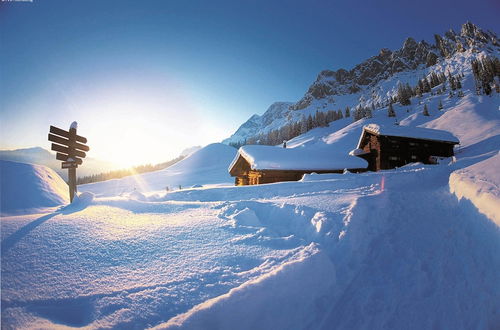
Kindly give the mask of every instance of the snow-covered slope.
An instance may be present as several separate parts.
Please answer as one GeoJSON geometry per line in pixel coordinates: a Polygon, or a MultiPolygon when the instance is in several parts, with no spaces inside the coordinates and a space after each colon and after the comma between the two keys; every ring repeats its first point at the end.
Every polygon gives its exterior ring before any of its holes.
{"type": "Polygon", "coordinates": [[[80,191],[86,191],[94,193],[97,196],[111,196],[122,195],[132,193],[149,193],[153,191],[160,191],[164,192],[167,189],[172,190],[210,184],[231,184],[235,181],[229,174],[227,170],[229,164],[235,156],[237,149],[220,143],[215,143],[207,146],[196,151],[174,165],[163,170],[95,183],[82,185],[78,187],[80,191]]]}
{"type": "Polygon", "coordinates": [[[1,190],[0,197],[1,202],[0,209],[2,215],[39,211],[45,208],[59,206],[68,202],[68,187],[58,174],[49,168],[44,166],[0,160],[0,186],[1,190]]]}
{"type": "Polygon", "coordinates": [[[480,58],[487,54],[493,55],[498,57],[500,53],[500,43],[496,35],[492,31],[485,32],[472,23],[465,23],[459,34],[451,30],[442,35],[435,35],[435,44],[429,44],[424,41],[418,42],[411,38],[406,39],[400,49],[393,51],[386,49],[382,49],[379,54],[368,59],[350,70],[340,69],[336,71],[325,70],[320,73],[301,100],[293,104],[281,102],[271,105],[262,117],[254,115],[223,143],[243,143],[247,140],[280,128],[287,124],[297,122],[318,111],[343,110],[348,106],[352,109],[358,105],[379,108],[387,103],[388,98],[395,95],[399,83],[408,83],[412,86],[416,85],[417,81],[431,72],[456,74],[460,73],[471,79],[471,61],[475,58],[480,58]]]}

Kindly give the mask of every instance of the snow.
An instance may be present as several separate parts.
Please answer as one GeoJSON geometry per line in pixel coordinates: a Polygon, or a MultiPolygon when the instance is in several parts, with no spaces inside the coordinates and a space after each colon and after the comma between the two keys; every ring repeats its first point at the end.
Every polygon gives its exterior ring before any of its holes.
{"type": "Polygon", "coordinates": [[[80,189],[94,193],[97,197],[122,195],[123,196],[135,192],[145,193],[160,192],[165,192],[167,188],[170,190],[195,186],[215,184],[233,184],[234,180],[229,174],[227,170],[227,166],[235,156],[237,149],[220,143],[214,143],[195,151],[185,158],[172,166],[160,171],[137,175],[79,186],[80,189]]]}
{"type": "Polygon", "coordinates": [[[35,212],[41,209],[58,206],[67,203],[69,200],[68,196],[69,192],[67,184],[61,179],[59,175],[49,168],[44,166],[0,160],[0,177],[1,199],[0,210],[2,215],[35,212]]]}
{"type": "Polygon", "coordinates": [[[235,325],[240,329],[291,329],[311,318],[309,311],[315,308],[317,298],[332,289],[335,282],[335,270],[333,265],[325,254],[315,247],[314,243],[301,250],[294,258],[267,274],[231,290],[226,294],[207,301],[197,306],[188,312],[175,317],[165,324],[159,325],[154,329],[202,329],[207,327],[217,329],[234,329],[235,325]]]}
{"type": "MultiPolygon", "coordinates": [[[[444,111],[436,110],[441,95],[426,95],[410,107],[394,106],[398,121],[408,128],[422,127],[449,131],[462,142],[453,159],[445,159],[437,165],[410,164],[397,169],[377,172],[305,175],[301,181],[237,187],[226,170],[238,151],[225,145],[213,144],[199,150],[168,169],[117,180],[78,186],[80,193],[71,204],[67,204],[67,185],[46,167],[1,161],[1,327],[9,329],[62,328],[305,329],[496,329],[500,323],[500,284],[499,173],[500,118],[498,95],[487,97],[474,95],[472,79],[463,81],[465,97],[443,100],[444,111]],[[428,105],[431,116],[421,116],[421,107],[428,105]]],[[[288,142],[290,149],[271,147],[256,148],[256,164],[279,153],[301,157],[275,157],[279,163],[304,162],[308,152],[322,154],[327,158],[337,154],[346,155],[355,148],[365,125],[391,126],[395,120],[384,109],[373,112],[373,117],[353,123],[351,118],[339,120],[327,127],[314,129],[288,142]]],[[[470,54],[460,53],[440,64],[440,69],[461,72],[470,54]]],[[[399,74],[393,79],[417,79],[426,68],[399,74]]],[[[387,80],[379,85],[384,92],[396,81],[387,80]]]]}
{"type": "Polygon", "coordinates": [[[78,123],[75,121],[73,121],[70,126],[70,129],[75,129],[75,131],[78,127],[78,123]]]}
{"type": "Polygon", "coordinates": [[[366,131],[376,135],[403,137],[425,140],[433,140],[454,143],[458,144],[459,140],[451,133],[447,131],[441,130],[417,127],[412,127],[396,125],[388,126],[371,123],[362,128],[366,131]]]}
{"type": "Polygon", "coordinates": [[[461,170],[452,173],[449,180],[450,190],[453,193],[460,199],[465,198],[471,201],[477,207],[480,212],[484,214],[500,227],[500,153],[495,156],[461,170]]]}
{"type": "Polygon", "coordinates": [[[366,168],[368,163],[360,158],[351,156],[346,153],[340,152],[331,147],[315,148],[287,148],[257,145],[248,145],[240,148],[239,153],[229,167],[232,168],[240,155],[248,161],[253,170],[334,170],[366,168]]]}

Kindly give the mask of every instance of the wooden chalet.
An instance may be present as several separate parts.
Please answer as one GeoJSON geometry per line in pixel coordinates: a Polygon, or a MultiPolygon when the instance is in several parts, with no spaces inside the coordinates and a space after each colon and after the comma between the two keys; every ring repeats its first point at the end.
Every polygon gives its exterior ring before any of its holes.
{"type": "Polygon", "coordinates": [[[369,162],[368,170],[375,171],[386,169],[390,169],[403,166],[409,163],[420,162],[427,164],[433,163],[436,157],[450,157],[454,155],[454,146],[460,142],[454,135],[447,131],[416,127],[409,127],[396,125],[388,126],[383,126],[375,124],[369,124],[364,127],[356,149],[349,154],[361,157],[369,162]]]}
{"type": "Polygon", "coordinates": [[[284,148],[271,146],[255,145],[250,145],[241,147],[229,168],[229,174],[235,178],[235,185],[250,185],[300,180],[304,174],[315,173],[341,173],[346,169],[352,172],[357,172],[366,171],[367,166],[367,162],[360,158],[332,151],[331,148],[325,148],[321,150],[313,150],[304,147],[292,148],[284,148]]]}

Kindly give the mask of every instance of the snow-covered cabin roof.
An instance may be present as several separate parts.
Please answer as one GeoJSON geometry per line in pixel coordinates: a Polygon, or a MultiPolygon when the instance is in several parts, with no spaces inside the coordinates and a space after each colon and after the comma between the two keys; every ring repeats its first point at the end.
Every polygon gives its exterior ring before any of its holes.
{"type": "MultiPolygon", "coordinates": [[[[417,127],[402,126],[396,125],[388,126],[376,124],[370,124],[363,127],[363,133],[366,131],[367,132],[377,135],[388,136],[403,137],[424,140],[439,141],[451,143],[458,144],[459,142],[458,138],[448,131],[417,127]]],[[[360,144],[364,135],[362,134],[358,143],[357,148],[360,148],[360,144]]]]}
{"type": "Polygon", "coordinates": [[[332,170],[355,169],[362,169],[367,168],[368,164],[364,159],[335,151],[330,148],[315,149],[302,147],[292,148],[285,148],[272,146],[254,145],[248,145],[240,148],[235,158],[228,169],[231,170],[236,164],[239,158],[242,157],[248,162],[252,170],[305,170],[309,171],[332,170]]]}

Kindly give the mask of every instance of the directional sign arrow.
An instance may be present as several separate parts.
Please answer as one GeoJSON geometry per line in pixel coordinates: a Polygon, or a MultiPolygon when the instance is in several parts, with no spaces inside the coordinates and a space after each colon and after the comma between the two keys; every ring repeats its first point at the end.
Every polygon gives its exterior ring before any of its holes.
{"type": "Polygon", "coordinates": [[[87,152],[91,149],[89,147],[83,144],[77,142],[73,142],[73,143],[68,139],[58,136],[51,134],[48,135],[48,140],[68,147],[72,147],[76,149],[87,152]]]}
{"type": "MultiPolygon", "coordinates": [[[[68,155],[59,153],[56,153],[56,159],[62,161],[67,161],[69,157],[68,155]]],[[[84,161],[80,158],[74,157],[73,158],[78,165],[81,165],[83,162],[84,161]]]]}
{"type": "Polygon", "coordinates": [[[70,153],[73,153],[73,155],[81,158],[85,158],[86,157],[86,153],[78,150],[73,150],[72,152],[71,148],[52,143],[51,150],[59,152],[65,154],[70,155],[70,153]]]}
{"type": "MultiPolygon", "coordinates": [[[[67,131],[61,129],[54,126],[50,126],[50,133],[52,133],[66,138],[70,138],[70,133],[67,131]]],[[[87,139],[84,137],[77,135],[76,136],[76,141],[83,143],[87,143],[87,139]]]]}
{"type": "Polygon", "coordinates": [[[78,164],[75,162],[62,162],[61,164],[61,168],[63,169],[76,168],[78,167],[78,164]]]}

